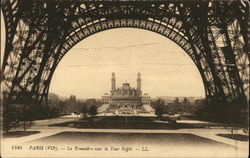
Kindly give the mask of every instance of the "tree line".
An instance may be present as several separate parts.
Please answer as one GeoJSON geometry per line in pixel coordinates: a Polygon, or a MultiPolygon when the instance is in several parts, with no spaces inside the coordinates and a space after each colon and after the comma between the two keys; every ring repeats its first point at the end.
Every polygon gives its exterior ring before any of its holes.
{"type": "Polygon", "coordinates": [[[78,100],[72,95],[68,98],[64,100],[60,99],[58,95],[51,93],[50,92],[48,99],[48,104],[46,105],[35,105],[22,103],[14,104],[9,105],[4,101],[8,99],[2,98],[3,112],[3,131],[9,131],[12,129],[21,127],[25,132],[25,130],[33,125],[35,120],[40,120],[59,117],[60,116],[69,114],[73,113],[78,114],[83,113],[87,113],[91,115],[96,115],[97,113],[97,109],[102,103],[101,101],[94,99],[88,99],[84,101],[80,100],[78,100]]]}
{"type": "Polygon", "coordinates": [[[247,127],[249,122],[248,117],[249,110],[248,107],[248,103],[244,101],[246,100],[243,98],[239,97],[232,101],[223,100],[219,98],[209,98],[196,100],[193,104],[190,103],[187,98],[185,99],[181,102],[177,99],[176,98],[173,102],[166,105],[163,99],[159,99],[155,101],[152,102],[151,105],[155,110],[155,114],[159,117],[170,112],[175,112],[173,113],[180,112],[178,113],[185,112],[190,112],[190,118],[200,120],[206,121],[219,122],[229,124],[234,124],[247,127]]]}

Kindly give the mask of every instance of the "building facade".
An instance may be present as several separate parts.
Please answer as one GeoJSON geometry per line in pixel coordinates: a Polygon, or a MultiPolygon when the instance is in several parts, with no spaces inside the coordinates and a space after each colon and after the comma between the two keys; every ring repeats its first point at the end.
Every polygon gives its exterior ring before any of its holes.
{"type": "Polygon", "coordinates": [[[129,83],[123,83],[121,87],[116,87],[116,81],[115,74],[113,71],[111,79],[111,88],[110,95],[107,94],[109,93],[105,93],[103,97],[102,95],[102,100],[103,104],[109,104],[109,106],[114,108],[119,111],[118,112],[118,113],[122,113],[123,109],[126,114],[133,113],[135,113],[136,110],[134,109],[137,109],[143,105],[150,105],[150,96],[146,95],[148,94],[142,95],[141,84],[141,76],[139,72],[137,75],[137,80],[136,78],[137,84],[137,88],[131,87],[129,83]]]}

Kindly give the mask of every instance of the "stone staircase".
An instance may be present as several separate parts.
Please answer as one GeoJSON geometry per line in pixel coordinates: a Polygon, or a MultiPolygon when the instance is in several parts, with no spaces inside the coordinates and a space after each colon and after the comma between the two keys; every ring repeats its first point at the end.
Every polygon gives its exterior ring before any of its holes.
{"type": "Polygon", "coordinates": [[[146,111],[151,113],[155,113],[155,110],[149,105],[143,105],[143,109],[144,107],[146,111]]]}
{"type": "Polygon", "coordinates": [[[108,105],[108,107],[106,109],[105,113],[115,113],[115,112],[117,108],[116,107],[112,105],[108,105]]]}
{"type": "Polygon", "coordinates": [[[97,113],[105,113],[107,110],[109,106],[109,104],[104,104],[102,105],[97,109],[97,113]]]}

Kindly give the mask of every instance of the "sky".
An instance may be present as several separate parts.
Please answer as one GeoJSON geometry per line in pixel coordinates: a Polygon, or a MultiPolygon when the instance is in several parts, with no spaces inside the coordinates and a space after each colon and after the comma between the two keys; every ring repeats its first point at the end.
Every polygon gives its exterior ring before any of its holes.
{"type": "Polygon", "coordinates": [[[132,87],[136,87],[136,83],[137,73],[140,72],[142,80],[142,89],[143,93],[148,93],[151,97],[166,96],[204,96],[204,87],[198,70],[189,56],[175,43],[163,36],[146,30],[130,28],[118,28],[104,31],[93,35],[81,41],[71,49],[69,51],[64,57],[58,66],[55,72],[51,83],[50,92],[52,92],[66,97],[72,94],[76,95],[77,98],[99,98],[106,92],[110,93],[111,83],[111,75],[113,71],[116,76],[116,84],[118,88],[125,82],[129,82],[132,87]]]}
{"type": "MultiPolygon", "coordinates": [[[[153,32],[145,30],[132,28],[121,28],[103,31],[93,35],[81,41],[71,49],[68,52],[63,58],[59,64],[53,76],[50,87],[49,92],[54,93],[62,97],[68,97],[75,94],[78,99],[87,98],[101,98],[102,95],[107,92],[109,93],[111,88],[111,75],[113,71],[116,76],[116,84],[118,88],[125,82],[129,82],[132,87],[136,87],[136,83],[137,73],[140,72],[142,80],[142,89],[143,93],[148,93],[151,97],[166,96],[205,96],[204,87],[198,70],[189,56],[176,44],[167,38],[163,36],[153,32]]],[[[1,63],[2,61],[5,39],[4,23],[1,19],[1,63]]]]}

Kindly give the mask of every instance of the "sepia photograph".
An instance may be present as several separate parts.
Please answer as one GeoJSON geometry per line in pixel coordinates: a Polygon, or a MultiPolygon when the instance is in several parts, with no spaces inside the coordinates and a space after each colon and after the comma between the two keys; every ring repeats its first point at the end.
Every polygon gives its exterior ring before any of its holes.
{"type": "Polygon", "coordinates": [[[175,158],[188,157],[197,158],[226,157],[245,158],[249,157],[249,15],[249,2],[245,0],[2,0],[0,8],[1,16],[1,56],[0,117],[1,136],[0,143],[0,157],[7,158],[51,158],[55,157],[60,158],[123,158],[127,157],[146,158],[175,158]]]}

